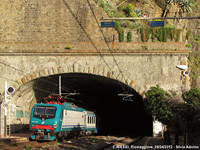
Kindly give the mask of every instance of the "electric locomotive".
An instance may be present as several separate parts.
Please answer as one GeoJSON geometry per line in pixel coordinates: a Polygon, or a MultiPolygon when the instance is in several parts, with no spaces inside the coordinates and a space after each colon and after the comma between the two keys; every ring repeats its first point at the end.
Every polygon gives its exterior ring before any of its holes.
{"type": "Polygon", "coordinates": [[[66,102],[65,101],[61,96],[55,95],[54,96],[50,96],[46,98],[45,97],[46,104],[41,103],[35,104],[32,108],[32,110],[30,120],[30,129],[32,132],[31,137],[30,135],[30,140],[35,140],[39,141],[43,140],[47,140],[51,141],[52,140],[61,139],[65,138],[70,135],[72,136],[79,135],[90,135],[93,133],[97,133],[96,122],[96,117],[95,113],[74,105],[74,104],[66,102]]]}

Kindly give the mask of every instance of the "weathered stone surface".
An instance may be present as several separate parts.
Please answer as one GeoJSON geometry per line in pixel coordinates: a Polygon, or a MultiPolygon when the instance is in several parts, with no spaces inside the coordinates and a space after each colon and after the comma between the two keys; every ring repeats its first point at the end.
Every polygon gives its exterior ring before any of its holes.
{"type": "Polygon", "coordinates": [[[24,85],[27,81],[26,77],[25,77],[21,79],[21,80],[24,85]]]}
{"type": "Polygon", "coordinates": [[[37,72],[34,72],[36,78],[39,78],[40,76],[39,71],[35,71],[37,72]]]}
{"type": "Polygon", "coordinates": [[[58,74],[58,68],[53,68],[53,72],[54,74],[58,74]]]}
{"type": "Polygon", "coordinates": [[[108,79],[109,78],[112,78],[112,72],[109,71],[107,74],[108,79]]]}
{"type": "MultiPolygon", "coordinates": [[[[1,27],[0,28],[0,42],[35,42],[41,43],[52,42],[54,43],[47,47],[51,49],[55,49],[61,48],[57,43],[65,43],[67,44],[62,46],[62,51],[65,51],[65,47],[68,45],[71,45],[71,42],[89,42],[89,40],[84,32],[81,28],[79,24],[82,26],[93,41],[104,41],[104,40],[97,24],[91,10],[89,8],[88,4],[86,0],[74,0],[66,1],[66,4],[62,1],[57,1],[53,0],[45,1],[20,0],[16,0],[13,2],[9,2],[6,0],[0,0],[0,7],[1,11],[0,15],[1,19],[0,20],[1,27]],[[72,11],[76,16],[75,18],[70,11],[72,11]],[[65,6],[68,5],[69,7],[65,6]]],[[[90,1],[96,14],[96,17],[100,18],[102,15],[106,16],[105,12],[104,12],[91,0],[90,1]]],[[[112,36],[118,33],[112,28],[107,29],[103,29],[105,35],[108,39],[112,40],[112,36]]],[[[27,45],[24,49],[32,51],[33,47],[27,45]]],[[[20,43],[19,46],[16,45],[16,48],[22,46],[20,43]]],[[[6,46],[6,48],[14,48],[10,46],[6,46]]]]}
{"type": "Polygon", "coordinates": [[[129,86],[133,87],[135,83],[135,81],[133,79],[129,84],[129,86]]]}
{"type": "Polygon", "coordinates": [[[47,76],[48,74],[48,69],[44,69],[44,76],[47,76]]]}
{"type": "Polygon", "coordinates": [[[62,67],[58,67],[58,73],[63,73],[63,68],[62,67]]]}
{"type": "Polygon", "coordinates": [[[52,68],[48,70],[48,74],[50,75],[54,74],[53,69],[54,68],[52,68]]]}
{"type": "Polygon", "coordinates": [[[93,67],[88,67],[88,73],[92,74],[93,72],[93,67]]]}
{"type": "Polygon", "coordinates": [[[73,67],[73,72],[78,72],[79,70],[79,64],[74,64],[73,67]]]}
{"type": "MultiPolygon", "coordinates": [[[[11,68],[5,68],[0,66],[4,76],[10,76],[10,74],[15,75],[11,77],[12,80],[16,80],[20,86],[28,81],[32,80],[41,76],[46,76],[61,73],[68,73],[76,71],[84,73],[97,74],[101,76],[112,78],[124,83],[134,88],[134,85],[140,85],[140,87],[148,87],[157,85],[157,84],[166,89],[180,90],[183,84],[181,78],[180,80],[181,72],[176,67],[177,64],[181,64],[181,61],[187,57],[187,55],[180,56],[176,55],[168,57],[160,55],[154,55],[156,56],[148,55],[136,55],[116,55],[119,66],[123,74],[123,77],[116,68],[112,68],[112,70],[105,68],[104,60],[100,59],[98,55],[96,56],[73,56],[69,55],[61,56],[44,56],[32,55],[32,59],[28,56],[23,56],[23,61],[17,56],[12,56],[12,62],[10,62],[11,67],[16,65],[14,64],[19,64],[17,68],[20,70],[25,70],[31,74],[25,75],[16,70],[14,70],[11,68]],[[78,61],[81,63],[74,63],[78,61]],[[62,62],[66,63],[63,65],[62,62]],[[39,70],[41,70],[39,74],[39,70]]],[[[107,62],[110,62],[110,66],[115,66],[115,62],[111,61],[113,60],[112,56],[106,57],[105,58],[107,62]]],[[[10,59],[10,55],[6,56],[0,56],[1,61],[6,61],[6,59],[10,59]]],[[[4,85],[3,81],[0,81],[2,86],[4,85]]],[[[190,84],[187,82],[187,86],[190,84]]],[[[0,88],[3,89],[3,86],[0,88]]]]}
{"type": "Polygon", "coordinates": [[[31,80],[31,75],[27,75],[26,77],[27,81],[31,80]]]}
{"type": "MultiPolygon", "coordinates": [[[[78,17],[76,18],[72,15],[66,4],[59,0],[42,0],[38,1],[34,0],[0,0],[0,51],[1,53],[0,58],[1,62],[9,62],[10,67],[0,66],[2,77],[6,77],[13,81],[16,81],[18,85],[16,91],[18,94],[13,94],[13,100],[24,100],[31,99],[30,103],[26,109],[30,108],[36,101],[36,97],[34,97],[34,88],[36,88],[34,79],[50,75],[54,75],[60,73],[71,73],[79,71],[85,73],[98,74],[102,76],[111,78],[113,75],[112,71],[116,71],[114,78],[132,87],[142,95],[146,87],[158,85],[166,90],[180,90],[184,84],[180,78],[181,72],[175,66],[183,61],[187,62],[187,54],[175,50],[185,50],[185,45],[182,43],[170,42],[172,43],[154,42],[144,43],[142,42],[129,43],[109,42],[109,46],[113,48],[115,53],[113,54],[117,61],[119,67],[118,69],[107,47],[94,17],[90,9],[88,9],[88,4],[86,0],[71,0],[66,2],[73,13],[78,17]],[[103,56],[99,57],[99,51],[94,50],[94,46],[88,38],[87,35],[92,39],[98,49],[104,51],[103,56]],[[143,52],[145,43],[149,46],[149,51],[143,52]],[[65,48],[71,45],[73,50],[71,50],[65,48]],[[131,49],[130,53],[123,52],[131,49]],[[86,35],[81,27],[85,28],[86,35]],[[120,74],[119,68],[124,75],[120,74]],[[165,67],[169,69],[162,69],[165,67]],[[157,51],[158,49],[163,51],[157,51]],[[84,54],[83,52],[89,52],[84,54]]],[[[102,29],[108,41],[112,41],[113,34],[117,37],[117,32],[112,28],[107,29],[102,29]]],[[[106,16],[106,14],[90,0],[93,5],[97,17],[106,16]]],[[[0,80],[0,91],[4,91],[4,80],[0,80]]],[[[18,103],[23,104],[28,101],[22,101],[18,103]]],[[[47,90],[41,89],[45,92],[52,92],[47,90]]],[[[186,86],[190,86],[188,81],[186,86]]],[[[9,85],[14,84],[10,81],[9,85]]]]}
{"type": "Polygon", "coordinates": [[[94,67],[93,70],[93,74],[97,74],[97,68],[94,67]]]}
{"type": "Polygon", "coordinates": [[[21,79],[17,79],[17,84],[18,82],[19,86],[23,85],[23,83],[21,79]]]}

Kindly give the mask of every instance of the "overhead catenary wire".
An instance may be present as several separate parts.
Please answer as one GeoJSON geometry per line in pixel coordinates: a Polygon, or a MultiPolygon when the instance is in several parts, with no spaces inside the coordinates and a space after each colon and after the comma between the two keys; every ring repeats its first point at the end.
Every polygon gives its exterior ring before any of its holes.
{"type": "Polygon", "coordinates": [[[63,2],[70,12],[75,19],[78,24],[85,34],[95,49],[96,49],[100,56],[103,60],[106,65],[109,69],[110,70],[112,70],[108,63],[106,61],[103,56],[103,54],[101,54],[101,53],[98,49],[96,45],[94,43],[89,35],[86,31],[84,27],[82,26],[81,22],[79,22],[78,18],[73,12],[65,0],[63,0],[63,2]]]}
{"type": "MultiPolygon", "coordinates": [[[[41,91],[52,94],[55,94],[50,91],[45,90],[37,87],[38,86],[33,86],[33,88],[34,88],[41,91]]],[[[16,83],[18,82],[16,81],[8,78],[2,77],[0,75],[0,78],[4,79],[8,81],[10,81],[16,83]]]]}
{"type": "MultiPolygon", "coordinates": [[[[88,3],[94,17],[100,31],[107,46],[109,51],[110,51],[110,55],[111,54],[114,61],[119,71],[122,76],[123,79],[126,80],[124,76],[122,71],[119,66],[116,59],[115,58],[114,54],[113,54],[109,45],[103,32],[98,21],[93,9],[89,1],[90,0],[87,0],[88,3]]],[[[131,92],[129,90],[129,88],[127,92],[124,85],[124,87],[121,86],[120,81],[119,83],[121,87],[122,87],[124,92],[126,93],[129,92],[127,93],[131,92]]]]}
{"type": "MultiPolygon", "coordinates": [[[[2,64],[15,70],[23,74],[24,75],[28,75],[30,74],[17,68],[5,63],[0,61],[0,64],[2,64]]],[[[58,84],[48,81],[44,79],[41,78],[39,79],[47,83],[57,86],[60,86],[58,84]]],[[[63,86],[62,85],[62,89],[68,92],[71,92],[68,90],[74,91],[74,89],[70,89],[63,86]]],[[[53,92],[47,91],[50,93],[51,93],[53,92]]],[[[12,81],[13,83],[13,80],[12,81]]]]}
{"type": "Polygon", "coordinates": [[[102,16],[101,20],[147,20],[162,19],[200,19],[200,16],[193,16],[191,17],[118,17],[104,18],[102,16]]]}
{"type": "MultiPolygon", "coordinates": [[[[0,63],[5,65],[11,68],[16,70],[17,71],[22,73],[23,74],[27,75],[30,74],[24,71],[14,67],[8,64],[1,62],[0,63]]],[[[103,58],[104,62],[105,62],[107,67],[112,71],[111,67],[109,65],[105,60],[103,57],[103,55],[102,55],[100,51],[98,51],[100,56],[102,57],[100,58],[103,58]]],[[[93,41],[92,41],[90,37],[85,30],[84,31],[89,38],[92,44],[95,48],[97,51],[98,49],[95,45],[93,41]]],[[[53,83],[44,79],[40,79],[51,84],[58,86],[58,84],[53,83]]],[[[61,88],[67,91],[70,90],[63,87],[61,88]]],[[[81,29],[84,29],[80,23],[78,20],[79,25],[83,28],[81,29]]],[[[75,20],[79,19],[74,15],[73,16],[77,19],[75,20]]],[[[119,67],[116,61],[115,59],[115,61],[116,63],[118,67],[119,67]]],[[[120,69],[120,73],[123,73],[121,71],[120,69]]],[[[64,0],[63,1],[67,4],[64,0]]],[[[70,9],[68,6],[69,10],[70,10],[70,9]]],[[[73,13],[71,10],[72,14],[73,14],[73,13]]]]}
{"type": "Polygon", "coordinates": [[[4,77],[0,76],[1,80],[2,79],[8,80],[12,82],[17,83],[17,81],[4,77]]]}
{"type": "MultiPolygon", "coordinates": [[[[97,51],[99,54],[99,55],[102,59],[106,65],[109,69],[111,71],[113,70],[111,68],[104,58],[103,55],[94,43],[93,41],[85,29],[82,25],[80,21],[79,22],[78,18],[71,9],[68,4],[65,0],[63,0],[63,2],[67,8],[70,12],[71,14],[75,19],[78,24],[85,34],[93,46],[97,51]]],[[[122,88],[124,92],[125,90],[126,92],[125,87],[123,87],[120,85],[122,88]]]]}

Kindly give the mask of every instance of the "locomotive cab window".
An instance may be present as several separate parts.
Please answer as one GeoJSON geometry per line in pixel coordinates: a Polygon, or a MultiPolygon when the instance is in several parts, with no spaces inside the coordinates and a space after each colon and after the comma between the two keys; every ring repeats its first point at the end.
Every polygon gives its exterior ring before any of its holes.
{"type": "Polygon", "coordinates": [[[48,107],[40,106],[36,106],[34,110],[33,116],[40,119],[42,118],[47,119],[54,118],[56,113],[56,107],[48,107]]]}
{"type": "Polygon", "coordinates": [[[54,107],[46,107],[45,115],[46,114],[47,115],[54,116],[56,111],[56,108],[54,107]]]}
{"type": "Polygon", "coordinates": [[[45,113],[45,107],[36,107],[34,113],[34,115],[44,115],[45,113]]]}

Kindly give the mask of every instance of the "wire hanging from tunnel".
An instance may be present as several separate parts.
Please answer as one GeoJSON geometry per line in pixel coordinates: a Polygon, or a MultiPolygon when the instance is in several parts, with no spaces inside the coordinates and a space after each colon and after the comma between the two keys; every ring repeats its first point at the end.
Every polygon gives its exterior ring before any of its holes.
{"type": "MultiPolygon", "coordinates": [[[[90,36],[85,29],[81,23],[78,19],[78,18],[72,10],[68,4],[65,0],[62,0],[65,5],[70,12],[72,16],[73,16],[78,24],[82,30],[84,32],[91,43],[97,51],[99,54],[99,55],[103,61],[112,73],[112,70],[108,63],[103,56],[103,55],[99,49],[97,47],[90,36]]],[[[111,54],[114,61],[116,65],[119,70],[120,74],[121,74],[123,79],[126,80],[123,74],[123,72],[120,68],[117,62],[115,57],[112,52],[109,46],[107,41],[106,40],[105,36],[102,31],[99,24],[96,16],[89,1],[86,2],[88,3],[90,10],[91,8],[92,14],[94,17],[98,26],[98,29],[99,27],[101,33],[110,53],[111,54]]],[[[128,92],[128,93],[130,92],[130,88],[126,89],[126,87],[122,84],[119,82],[118,82],[121,87],[122,88],[124,92],[128,92]]]]}
{"type": "Polygon", "coordinates": [[[118,96],[122,96],[124,101],[129,101],[133,102],[132,98],[134,95],[133,94],[121,93],[122,94],[118,94],[118,96]]]}

